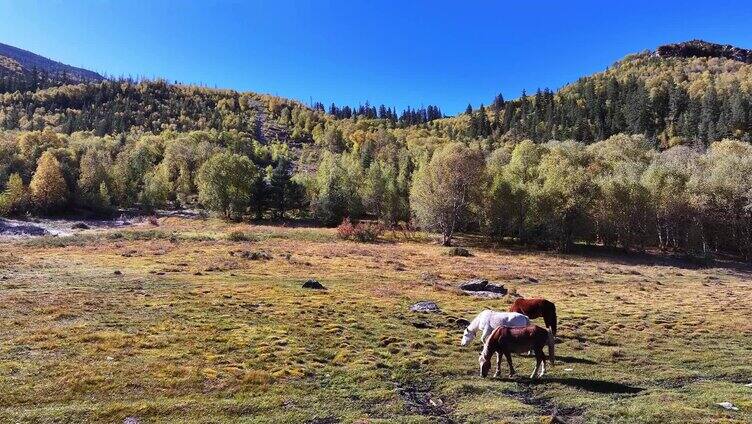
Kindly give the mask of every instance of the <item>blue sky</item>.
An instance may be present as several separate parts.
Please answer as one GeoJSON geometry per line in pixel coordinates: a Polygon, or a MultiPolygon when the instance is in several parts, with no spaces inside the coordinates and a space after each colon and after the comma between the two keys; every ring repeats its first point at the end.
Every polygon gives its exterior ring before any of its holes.
{"type": "Polygon", "coordinates": [[[661,44],[695,38],[752,48],[752,2],[639,1],[621,2],[591,1],[466,1],[276,1],[140,1],[68,0],[64,1],[0,0],[0,41],[67,63],[112,75],[149,76],[220,87],[269,93],[292,98],[353,105],[364,101],[398,107],[437,104],[449,115],[464,110],[467,104],[489,103],[498,92],[509,98],[517,97],[523,89],[555,88],[593,72],[600,71],[628,53],[651,49],[661,44]]]}

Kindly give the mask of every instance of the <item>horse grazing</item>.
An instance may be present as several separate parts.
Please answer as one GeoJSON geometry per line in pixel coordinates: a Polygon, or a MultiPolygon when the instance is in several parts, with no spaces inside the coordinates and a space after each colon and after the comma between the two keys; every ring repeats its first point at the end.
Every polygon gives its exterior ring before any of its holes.
{"type": "Polygon", "coordinates": [[[524,327],[499,327],[489,336],[479,357],[480,373],[482,377],[487,377],[493,354],[498,353],[495,377],[499,376],[501,371],[501,355],[506,356],[510,372],[509,376],[513,377],[515,373],[510,353],[522,353],[533,350],[536,360],[536,365],[530,377],[532,379],[543,376],[545,372],[545,366],[546,356],[543,351],[543,346],[548,346],[549,357],[552,365],[554,361],[554,353],[555,347],[553,335],[550,331],[536,325],[531,325],[524,327]]]}
{"type": "Polygon", "coordinates": [[[463,335],[461,342],[461,346],[465,346],[474,339],[478,330],[481,330],[481,341],[484,342],[494,329],[501,326],[514,327],[522,327],[530,325],[530,321],[528,317],[520,313],[512,312],[499,312],[487,309],[478,314],[465,329],[463,335]]]}
{"type": "Polygon", "coordinates": [[[516,312],[521,313],[532,319],[543,317],[545,325],[552,333],[555,338],[557,330],[557,321],[556,308],[554,303],[542,298],[517,298],[509,309],[512,312],[516,312]]]}

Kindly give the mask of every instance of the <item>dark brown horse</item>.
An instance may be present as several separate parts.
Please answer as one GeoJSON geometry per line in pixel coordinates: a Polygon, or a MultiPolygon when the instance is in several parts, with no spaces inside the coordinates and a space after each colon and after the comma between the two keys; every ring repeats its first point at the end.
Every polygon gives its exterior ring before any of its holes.
{"type": "Polygon", "coordinates": [[[533,350],[536,360],[536,366],[529,378],[533,379],[544,375],[546,357],[543,351],[544,346],[548,346],[550,363],[554,364],[554,351],[555,347],[552,333],[544,328],[534,325],[524,327],[499,327],[495,329],[486,341],[479,357],[480,373],[482,377],[486,377],[490,368],[492,355],[498,352],[497,366],[495,376],[499,376],[501,369],[501,355],[506,356],[510,372],[509,376],[513,377],[515,373],[510,353],[522,353],[533,350]]]}
{"type": "Polygon", "coordinates": [[[556,337],[557,327],[557,317],[555,304],[543,298],[517,298],[508,311],[521,313],[532,319],[543,317],[546,327],[551,331],[553,336],[556,337]]]}

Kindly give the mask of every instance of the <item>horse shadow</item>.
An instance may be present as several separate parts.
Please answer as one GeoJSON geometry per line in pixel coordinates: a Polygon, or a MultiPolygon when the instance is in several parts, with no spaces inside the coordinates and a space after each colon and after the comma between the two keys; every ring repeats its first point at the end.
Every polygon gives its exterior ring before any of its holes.
{"type": "Polygon", "coordinates": [[[589,359],[570,356],[562,356],[556,355],[554,359],[558,362],[566,363],[583,364],[597,364],[597,362],[589,359]]]}
{"type": "Polygon", "coordinates": [[[621,383],[603,380],[580,378],[548,377],[538,380],[531,380],[529,384],[536,384],[557,383],[594,393],[609,394],[635,394],[641,392],[646,389],[639,387],[631,386],[621,383]]]}

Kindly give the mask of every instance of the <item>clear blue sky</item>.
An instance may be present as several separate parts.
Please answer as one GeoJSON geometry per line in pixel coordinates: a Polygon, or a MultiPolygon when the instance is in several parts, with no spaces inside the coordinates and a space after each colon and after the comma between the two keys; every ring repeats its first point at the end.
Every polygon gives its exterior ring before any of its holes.
{"type": "Polygon", "coordinates": [[[522,89],[557,88],[583,75],[602,70],[628,53],[654,48],[661,44],[695,38],[752,48],[752,1],[628,1],[485,1],[481,2],[439,1],[262,1],[208,1],[0,0],[0,41],[67,63],[112,75],[157,76],[177,81],[269,93],[292,98],[350,105],[365,101],[397,107],[438,104],[447,115],[462,111],[467,104],[489,103],[499,91],[507,98],[517,97],[522,89]]]}

